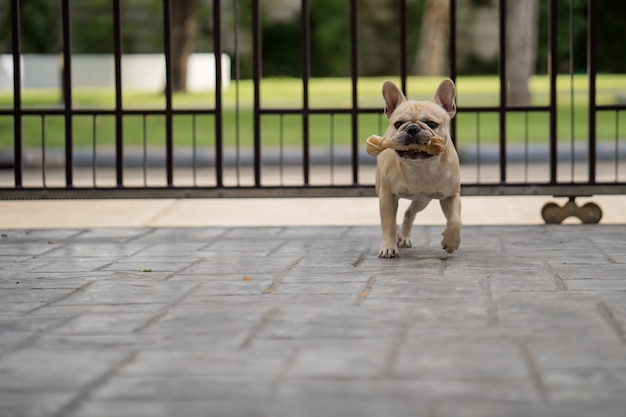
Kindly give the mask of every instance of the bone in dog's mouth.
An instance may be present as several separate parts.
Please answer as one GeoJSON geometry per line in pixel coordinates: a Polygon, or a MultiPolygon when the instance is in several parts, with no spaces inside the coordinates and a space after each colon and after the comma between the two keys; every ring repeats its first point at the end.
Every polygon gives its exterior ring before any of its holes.
{"type": "Polygon", "coordinates": [[[406,151],[396,150],[396,153],[402,158],[416,160],[421,160],[428,159],[434,156],[434,155],[421,151],[406,151]]]}

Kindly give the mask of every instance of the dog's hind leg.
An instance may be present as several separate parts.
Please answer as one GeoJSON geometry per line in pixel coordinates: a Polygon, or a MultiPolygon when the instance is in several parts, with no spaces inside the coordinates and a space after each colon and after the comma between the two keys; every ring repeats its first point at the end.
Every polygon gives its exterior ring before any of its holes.
{"type": "Polygon", "coordinates": [[[412,247],[411,233],[414,220],[417,214],[424,209],[429,204],[430,200],[413,200],[410,205],[405,212],[403,221],[398,234],[397,239],[399,247],[404,248],[408,248],[412,247]]]}

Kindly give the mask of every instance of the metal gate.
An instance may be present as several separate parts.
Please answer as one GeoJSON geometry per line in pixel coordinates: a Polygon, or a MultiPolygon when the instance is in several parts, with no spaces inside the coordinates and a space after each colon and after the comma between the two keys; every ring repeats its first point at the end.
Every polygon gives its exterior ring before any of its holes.
{"type": "MultiPolygon", "coordinates": [[[[124,17],[120,0],[111,1],[113,81],[111,104],[104,108],[75,100],[81,89],[73,87],[74,78],[70,0],[60,0],[62,41],[59,57],[62,70],[62,99],[58,104],[42,106],[28,101],[23,78],[21,0],[10,0],[12,103],[0,108],[0,195],[1,199],[200,197],[373,196],[374,159],[364,153],[365,138],[384,130],[383,104],[363,100],[362,86],[372,80],[361,75],[360,62],[369,49],[361,41],[360,1],[350,0],[347,13],[349,48],[346,77],[338,81],[346,95],[339,104],[316,103],[320,81],[311,75],[311,9],[317,6],[310,0],[299,1],[299,75],[295,90],[281,91],[263,72],[261,1],[235,2],[227,17],[220,0],[212,1],[213,42],[208,51],[215,55],[214,90],[201,105],[178,105],[172,86],[172,0],[163,0],[161,9],[164,68],[164,92],[161,106],[127,105],[122,74],[124,17]],[[242,7],[251,7],[251,45],[247,51],[238,46],[239,18],[242,7]],[[223,69],[224,33],[234,45],[232,79],[223,69]],[[241,79],[239,59],[247,53],[252,57],[251,79],[241,79]],[[64,134],[61,144],[53,145],[51,125],[64,134]],[[288,93],[289,105],[273,103],[288,93]]],[[[626,108],[610,83],[602,84],[596,58],[601,27],[597,17],[598,1],[587,0],[585,27],[588,59],[581,74],[573,64],[569,69],[558,68],[557,48],[567,42],[573,57],[574,33],[558,25],[557,15],[570,13],[569,30],[574,27],[573,8],[582,2],[547,0],[547,15],[539,24],[547,33],[546,72],[535,79],[545,93],[535,105],[507,106],[507,0],[497,0],[496,31],[492,41],[497,44],[496,94],[491,102],[473,102],[470,92],[478,79],[459,75],[458,62],[462,37],[457,0],[450,0],[449,29],[449,75],[458,84],[458,112],[451,130],[462,160],[463,195],[520,195],[537,194],[567,196],[626,193],[626,152],[622,122],[626,108]],[[573,103],[585,100],[584,115],[573,103]]],[[[396,0],[392,11],[396,17],[387,30],[397,31],[399,42],[388,47],[399,48],[397,71],[387,77],[396,81],[409,97],[420,98],[420,85],[433,79],[411,76],[408,27],[414,23],[406,0],[396,0]]]]}

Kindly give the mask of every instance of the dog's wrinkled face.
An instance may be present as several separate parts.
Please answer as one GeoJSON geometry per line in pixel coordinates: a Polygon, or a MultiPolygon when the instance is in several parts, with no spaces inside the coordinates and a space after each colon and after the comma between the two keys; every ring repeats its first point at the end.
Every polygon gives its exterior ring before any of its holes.
{"type": "MultiPolygon", "coordinates": [[[[383,96],[385,100],[385,113],[390,123],[385,135],[401,145],[420,144],[427,144],[433,136],[441,137],[447,142],[449,138],[449,123],[457,110],[454,103],[455,91],[454,85],[451,81],[442,83],[431,101],[421,101],[407,100],[395,84],[387,81],[383,86],[383,96]]],[[[431,159],[434,155],[419,151],[395,151],[405,161],[423,161],[431,159]]]]}

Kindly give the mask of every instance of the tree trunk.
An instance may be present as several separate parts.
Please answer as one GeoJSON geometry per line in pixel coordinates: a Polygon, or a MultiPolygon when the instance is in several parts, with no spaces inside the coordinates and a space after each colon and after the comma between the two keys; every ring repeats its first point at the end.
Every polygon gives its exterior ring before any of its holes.
{"type": "Polygon", "coordinates": [[[171,39],[172,49],[171,53],[172,61],[172,90],[178,92],[183,92],[187,91],[187,78],[188,58],[194,52],[197,27],[194,13],[196,8],[196,0],[173,0],[171,3],[171,39]]]}
{"type": "Polygon", "coordinates": [[[507,29],[506,40],[507,44],[506,61],[506,74],[509,86],[507,97],[507,105],[530,105],[531,97],[529,86],[529,79],[534,73],[536,63],[538,23],[538,2],[534,0],[508,0],[506,17],[507,29]]]}
{"type": "Polygon", "coordinates": [[[449,32],[450,0],[426,0],[424,7],[424,11],[420,33],[419,46],[415,66],[417,75],[422,75],[426,76],[435,75],[444,75],[448,73],[447,62],[449,32]]]}

